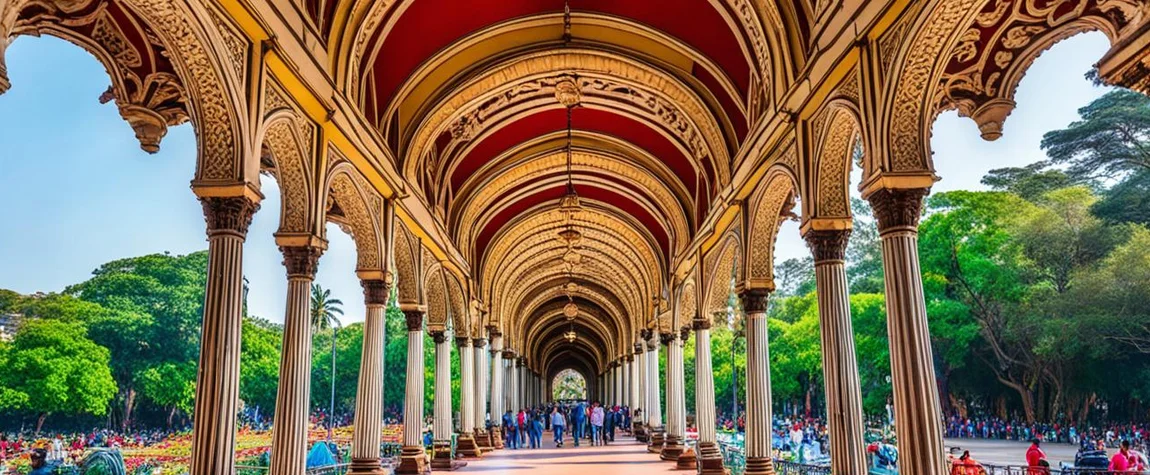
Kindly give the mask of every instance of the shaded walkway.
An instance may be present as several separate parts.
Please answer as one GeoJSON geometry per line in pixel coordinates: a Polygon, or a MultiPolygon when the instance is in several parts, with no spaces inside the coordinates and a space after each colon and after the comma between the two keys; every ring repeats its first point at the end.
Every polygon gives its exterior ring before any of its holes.
{"type": "MultiPolygon", "coordinates": [[[[569,438],[563,448],[555,448],[553,443],[545,443],[542,449],[499,450],[486,455],[481,459],[467,459],[468,465],[461,472],[479,472],[487,474],[502,474],[585,475],[616,475],[647,474],[673,470],[675,464],[661,461],[657,454],[648,453],[645,445],[629,437],[617,437],[616,442],[607,446],[592,446],[585,444],[578,448],[573,447],[569,438]]],[[[551,436],[548,432],[543,440],[549,441],[551,436]]]]}

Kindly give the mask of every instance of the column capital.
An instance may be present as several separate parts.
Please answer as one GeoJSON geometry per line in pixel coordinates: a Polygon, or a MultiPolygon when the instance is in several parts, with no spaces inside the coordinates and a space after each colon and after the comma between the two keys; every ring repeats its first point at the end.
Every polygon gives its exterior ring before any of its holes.
{"type": "Polygon", "coordinates": [[[469,337],[463,336],[457,336],[455,339],[456,346],[462,349],[471,347],[472,341],[469,337]]]}
{"type": "Polygon", "coordinates": [[[632,363],[634,360],[634,356],[630,354],[623,356],[623,360],[627,363],[632,363]]]}
{"type": "Polygon", "coordinates": [[[634,351],[634,355],[640,355],[644,353],[644,347],[643,343],[638,343],[638,342],[633,345],[634,351]]]}
{"type": "Polygon", "coordinates": [[[483,338],[477,338],[473,339],[472,344],[475,348],[484,348],[487,344],[487,340],[483,338]]]}
{"type": "Polygon", "coordinates": [[[677,339],[677,335],[672,332],[662,332],[659,334],[660,338],[660,342],[664,345],[668,345],[677,339]]]}
{"type": "Polygon", "coordinates": [[[369,279],[367,280],[361,280],[361,285],[363,289],[366,305],[386,305],[390,295],[390,285],[384,280],[369,279]]]}
{"type": "Polygon", "coordinates": [[[653,331],[650,329],[641,329],[640,332],[640,336],[641,340],[646,341],[650,340],[652,337],[653,331]]]}
{"type": "Polygon", "coordinates": [[[686,343],[690,337],[693,325],[685,325],[680,328],[680,333],[679,335],[682,342],[686,343]]]}
{"type": "Polygon", "coordinates": [[[318,265],[318,260],[325,249],[315,246],[280,246],[280,250],[284,257],[282,262],[286,268],[288,278],[304,278],[310,280],[314,280],[318,265]]]}
{"type": "Polygon", "coordinates": [[[918,225],[924,198],[930,191],[929,187],[922,188],[911,188],[901,189],[883,188],[873,191],[867,198],[872,207],[880,234],[902,230],[916,231],[918,225]]]}
{"type": "Polygon", "coordinates": [[[490,325],[486,327],[488,331],[490,337],[493,338],[502,337],[502,333],[498,326],[490,325]]]}
{"type": "Polygon", "coordinates": [[[711,329],[712,325],[711,319],[703,318],[699,317],[692,320],[690,328],[697,331],[702,330],[706,330],[711,329]]]}
{"type": "Polygon", "coordinates": [[[414,332],[422,330],[424,315],[424,311],[420,310],[403,310],[405,317],[407,330],[410,332],[414,332]]]}
{"type": "Polygon", "coordinates": [[[846,229],[830,230],[810,230],[803,236],[812,254],[813,258],[815,264],[826,263],[845,260],[845,253],[848,246],[851,229],[846,229]]]}
{"type": "MultiPolygon", "coordinates": [[[[432,330],[428,332],[431,337],[436,344],[440,344],[447,341],[446,332],[443,330],[432,330]]],[[[410,331],[410,325],[409,328],[410,331]]]]}
{"type": "Polygon", "coordinates": [[[771,292],[767,289],[746,289],[738,293],[744,311],[748,314],[757,313],[765,313],[767,309],[769,297],[771,292]]]}
{"type": "Polygon", "coordinates": [[[200,198],[205,218],[207,233],[209,237],[219,234],[229,234],[236,235],[242,238],[246,236],[254,214],[260,207],[260,203],[247,196],[220,197],[210,196],[200,198]]]}
{"type": "Polygon", "coordinates": [[[502,350],[502,357],[506,360],[514,360],[516,356],[515,352],[511,349],[506,349],[502,350]]]}

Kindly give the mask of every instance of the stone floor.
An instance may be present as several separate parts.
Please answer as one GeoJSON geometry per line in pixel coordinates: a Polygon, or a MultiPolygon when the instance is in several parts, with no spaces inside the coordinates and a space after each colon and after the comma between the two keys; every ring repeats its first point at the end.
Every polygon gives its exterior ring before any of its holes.
{"type": "MultiPolygon", "coordinates": [[[[618,475],[647,474],[674,471],[674,464],[661,461],[657,454],[647,453],[646,445],[636,442],[633,438],[617,436],[616,441],[608,446],[592,446],[585,444],[578,448],[573,447],[568,437],[563,448],[555,448],[554,443],[545,443],[542,449],[499,450],[488,454],[481,459],[464,459],[469,463],[460,472],[480,472],[492,474],[589,475],[618,475]]],[[[550,434],[545,434],[544,441],[550,441],[550,434]]]]}

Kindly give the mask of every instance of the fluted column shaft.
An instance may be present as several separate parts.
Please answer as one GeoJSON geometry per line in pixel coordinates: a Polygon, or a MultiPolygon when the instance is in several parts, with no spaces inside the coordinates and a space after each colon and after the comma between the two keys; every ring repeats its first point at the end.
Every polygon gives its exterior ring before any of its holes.
{"type": "Polygon", "coordinates": [[[684,384],[683,375],[683,360],[682,345],[678,333],[662,333],[660,337],[667,350],[666,386],[667,398],[667,428],[663,447],[660,456],[663,460],[672,461],[677,461],[684,450],[685,436],[685,405],[683,388],[684,384]]]}
{"type": "Polygon", "coordinates": [[[461,371],[461,388],[460,397],[461,419],[461,431],[467,433],[473,432],[476,426],[475,417],[475,376],[474,353],[471,348],[471,340],[467,338],[457,338],[456,341],[460,351],[461,371]]]}
{"type": "Polygon", "coordinates": [[[936,383],[917,247],[917,230],[922,201],[930,189],[921,188],[900,190],[880,189],[867,196],[873,208],[880,234],[885,281],[887,321],[891,356],[892,381],[896,429],[899,436],[899,471],[905,475],[925,475],[946,472],[939,394],[936,383]]]}
{"type": "Polygon", "coordinates": [[[383,280],[365,280],[360,282],[364,289],[366,312],[364,326],[363,345],[357,387],[355,411],[355,422],[352,447],[352,473],[382,473],[380,465],[380,448],[382,421],[383,381],[383,366],[385,335],[385,306],[390,293],[389,285],[383,280]]]}
{"type": "Polygon", "coordinates": [[[280,366],[280,378],[277,390],[271,457],[269,471],[273,475],[302,474],[306,468],[308,409],[310,394],[311,347],[310,290],[322,248],[309,246],[281,247],[287,272],[288,282],[280,366]]]}
{"type": "Polygon", "coordinates": [[[628,405],[631,409],[632,419],[634,423],[634,410],[642,405],[639,398],[640,390],[640,378],[639,373],[640,361],[635,358],[639,355],[628,356],[629,381],[628,388],[628,405]]]}
{"type": "Polygon", "coordinates": [[[866,473],[866,469],[862,400],[851,318],[850,299],[845,264],[845,253],[851,230],[826,230],[822,231],[809,231],[805,237],[814,257],[822,349],[824,382],[827,401],[828,427],[832,469],[836,473],[866,473]]]}
{"type": "Polygon", "coordinates": [[[659,347],[657,336],[652,336],[647,342],[647,351],[646,356],[647,362],[648,384],[648,409],[647,414],[649,426],[653,429],[663,429],[662,414],[662,401],[660,396],[659,371],[658,353],[659,347]]]}
{"type": "Polygon", "coordinates": [[[230,475],[235,473],[234,460],[236,417],[238,406],[240,338],[242,324],[243,284],[243,244],[253,215],[259,208],[259,203],[245,197],[212,198],[200,198],[205,216],[209,244],[207,276],[195,399],[190,475],[230,475]]]}
{"type": "Polygon", "coordinates": [[[747,366],[746,454],[747,460],[746,473],[750,475],[774,473],[770,457],[771,435],[771,400],[767,318],[766,314],[769,291],[762,289],[743,290],[740,295],[746,315],[747,366]]]}
{"type": "Polygon", "coordinates": [[[405,310],[408,344],[406,367],[404,418],[404,442],[400,466],[396,468],[396,473],[422,473],[425,466],[424,448],[422,438],[422,425],[424,409],[424,374],[422,326],[425,311],[422,306],[405,310]]]}
{"type": "Polygon", "coordinates": [[[435,355],[436,359],[434,393],[434,413],[433,436],[436,441],[450,441],[452,436],[452,416],[450,362],[450,345],[444,331],[432,331],[431,335],[435,344],[435,355]]]}
{"type": "Polygon", "coordinates": [[[483,432],[485,428],[487,408],[487,376],[489,363],[486,352],[486,340],[481,338],[474,341],[474,385],[476,396],[474,400],[473,419],[476,431],[483,432]]]}
{"type": "Polygon", "coordinates": [[[634,347],[635,355],[635,365],[634,370],[637,376],[637,388],[638,392],[635,396],[635,405],[632,409],[633,414],[636,407],[641,410],[639,417],[633,419],[638,423],[646,425],[648,416],[648,391],[647,360],[645,348],[643,343],[636,343],[634,347]]]}
{"type": "Polygon", "coordinates": [[[503,389],[504,363],[502,356],[503,349],[501,332],[494,328],[489,328],[489,333],[491,340],[490,356],[491,360],[490,397],[490,405],[489,412],[492,425],[492,440],[494,448],[502,448],[502,431],[500,422],[505,410],[503,389]]]}
{"type": "Polygon", "coordinates": [[[696,424],[698,431],[700,444],[706,442],[712,443],[716,441],[714,387],[714,374],[712,370],[712,365],[710,345],[710,321],[703,319],[695,319],[692,326],[695,332],[695,376],[696,424]]]}

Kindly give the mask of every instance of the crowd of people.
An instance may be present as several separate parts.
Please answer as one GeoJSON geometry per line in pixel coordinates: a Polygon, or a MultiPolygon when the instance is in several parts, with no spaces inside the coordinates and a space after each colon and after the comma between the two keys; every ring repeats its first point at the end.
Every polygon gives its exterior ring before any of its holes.
{"type": "Polygon", "coordinates": [[[1137,447],[1150,441],[1150,423],[1113,423],[1097,426],[1093,425],[1081,428],[1076,425],[1056,422],[1030,424],[1016,420],[1006,420],[993,416],[980,416],[962,417],[958,415],[952,415],[945,420],[945,436],[949,438],[965,438],[1025,441],[1039,438],[1047,442],[1075,444],[1081,446],[1093,445],[1101,441],[1104,446],[1110,448],[1118,448],[1122,441],[1129,441],[1137,447]]]}
{"type": "Polygon", "coordinates": [[[504,437],[505,447],[512,449],[528,448],[533,449],[542,447],[544,431],[551,431],[553,435],[552,443],[558,448],[564,447],[565,437],[570,436],[573,446],[579,447],[582,440],[589,440],[592,445],[604,445],[615,440],[616,431],[631,434],[632,416],[630,408],[624,405],[606,406],[599,402],[572,401],[572,402],[554,402],[533,407],[525,407],[515,411],[508,409],[498,422],[504,437]]]}

